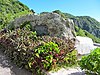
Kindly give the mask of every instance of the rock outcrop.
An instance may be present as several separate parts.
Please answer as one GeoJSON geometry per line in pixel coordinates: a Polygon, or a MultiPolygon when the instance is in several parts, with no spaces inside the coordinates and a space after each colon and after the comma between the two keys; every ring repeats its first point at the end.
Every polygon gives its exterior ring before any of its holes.
{"type": "Polygon", "coordinates": [[[76,49],[78,52],[78,54],[83,55],[89,54],[91,51],[92,50],[95,48],[93,44],[93,42],[91,38],[86,37],[76,36],[76,40],[75,45],[76,49]]]}
{"type": "Polygon", "coordinates": [[[9,28],[15,28],[19,27],[28,23],[31,25],[32,29],[32,30],[37,32],[37,34],[41,36],[42,35],[47,35],[59,37],[73,38],[74,36],[74,24],[72,20],[70,19],[66,19],[66,20],[56,13],[45,13],[47,14],[34,15],[32,14],[21,17],[14,20],[8,27],[9,28]]]}

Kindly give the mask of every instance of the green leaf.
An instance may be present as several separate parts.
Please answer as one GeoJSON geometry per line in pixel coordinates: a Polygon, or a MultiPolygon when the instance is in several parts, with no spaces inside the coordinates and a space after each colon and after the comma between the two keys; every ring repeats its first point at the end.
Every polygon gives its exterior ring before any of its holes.
{"type": "Polygon", "coordinates": [[[36,55],[39,59],[39,54],[37,53],[36,54],[36,55]]]}
{"type": "Polygon", "coordinates": [[[30,61],[28,64],[31,69],[31,67],[32,63],[30,61]]]}

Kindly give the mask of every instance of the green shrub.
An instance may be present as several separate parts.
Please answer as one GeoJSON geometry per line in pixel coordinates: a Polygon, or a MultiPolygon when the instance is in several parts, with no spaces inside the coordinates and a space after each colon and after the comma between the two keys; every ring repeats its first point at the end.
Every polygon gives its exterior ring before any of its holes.
{"type": "Polygon", "coordinates": [[[35,41],[37,37],[36,36],[36,32],[34,32],[27,30],[16,29],[16,30],[11,32],[10,30],[9,32],[2,35],[1,33],[2,37],[1,35],[0,40],[1,45],[2,45],[6,48],[5,52],[11,59],[12,61],[13,59],[14,63],[18,65],[18,66],[22,66],[26,64],[26,61],[28,61],[27,57],[28,58],[29,57],[29,53],[35,46],[39,46],[35,43],[35,41]]]}
{"type": "Polygon", "coordinates": [[[37,69],[37,67],[43,69],[47,70],[51,70],[54,64],[55,64],[59,61],[58,56],[58,55],[60,51],[57,44],[56,44],[52,42],[47,42],[49,43],[44,43],[37,47],[34,51],[34,53],[32,57],[30,58],[29,63],[29,67],[32,68],[36,67],[37,69]]]}
{"type": "Polygon", "coordinates": [[[100,75],[100,48],[97,48],[88,55],[81,58],[83,59],[81,59],[79,64],[82,69],[84,69],[89,73],[94,73],[100,75]]]}
{"type": "Polygon", "coordinates": [[[57,14],[61,15],[61,18],[62,16],[65,20],[66,18],[65,14],[60,11],[61,10],[56,10],[54,11],[53,12],[53,13],[57,13],[57,14]]]}
{"type": "Polygon", "coordinates": [[[27,27],[26,29],[22,28],[24,29],[18,29],[10,31],[7,31],[7,33],[0,33],[0,42],[3,47],[5,47],[5,52],[15,64],[21,67],[25,67],[27,69],[31,71],[37,75],[41,75],[42,74],[42,70],[43,70],[47,71],[56,69],[58,67],[67,66],[75,64],[77,62],[76,59],[77,59],[76,55],[76,51],[74,49],[74,42],[73,42],[69,39],[63,39],[55,37],[46,36],[38,37],[36,36],[36,32],[34,32],[30,31],[27,27]]]}

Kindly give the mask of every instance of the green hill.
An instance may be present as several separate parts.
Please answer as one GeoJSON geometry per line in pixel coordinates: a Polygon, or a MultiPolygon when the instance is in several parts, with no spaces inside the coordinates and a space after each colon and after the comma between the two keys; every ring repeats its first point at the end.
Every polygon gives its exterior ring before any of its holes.
{"type": "Polygon", "coordinates": [[[74,18],[70,18],[73,19],[73,20],[76,25],[84,30],[85,30],[97,37],[100,38],[100,23],[93,18],[92,18],[88,16],[77,16],[74,18]]]}
{"type": "Polygon", "coordinates": [[[17,0],[0,0],[0,29],[6,26],[9,22],[13,20],[17,17],[19,17],[23,15],[29,14],[30,11],[28,7],[17,0]]]}

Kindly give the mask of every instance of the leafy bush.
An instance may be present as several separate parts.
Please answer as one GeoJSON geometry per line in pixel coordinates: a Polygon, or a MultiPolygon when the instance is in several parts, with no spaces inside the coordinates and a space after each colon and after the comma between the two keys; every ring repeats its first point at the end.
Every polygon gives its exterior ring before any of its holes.
{"type": "Polygon", "coordinates": [[[83,59],[81,59],[79,64],[82,69],[84,69],[89,73],[94,73],[100,75],[100,48],[97,48],[88,55],[81,58],[83,59]]]}
{"type": "Polygon", "coordinates": [[[54,12],[53,10],[53,13],[57,13],[58,14],[62,16],[60,17],[64,17],[62,18],[66,19],[66,16],[63,14],[65,13],[63,13],[59,10],[55,10],[54,12]]]}
{"type": "Polygon", "coordinates": [[[34,50],[34,54],[33,55],[30,59],[29,62],[29,67],[31,68],[35,68],[33,67],[37,68],[37,66],[39,70],[39,68],[47,70],[51,70],[53,66],[54,65],[59,61],[58,54],[60,51],[57,44],[56,44],[52,42],[47,42],[49,43],[45,43],[39,46],[34,50]]]}
{"type": "Polygon", "coordinates": [[[76,59],[77,59],[76,56],[76,51],[74,49],[74,42],[73,42],[69,39],[63,39],[55,37],[46,36],[38,37],[36,36],[36,32],[33,32],[26,28],[27,29],[17,29],[13,31],[5,31],[8,33],[5,33],[1,32],[0,35],[0,41],[1,45],[5,47],[5,52],[15,64],[21,67],[24,67],[29,70],[38,75],[41,75],[42,70],[48,71],[51,70],[56,69],[58,67],[67,66],[75,64],[77,62],[76,59]]]}
{"type": "Polygon", "coordinates": [[[35,40],[37,37],[36,36],[36,32],[28,31],[30,30],[24,30],[18,29],[16,30],[11,32],[10,30],[8,33],[6,33],[2,35],[1,33],[2,37],[1,35],[0,41],[1,45],[2,45],[6,48],[5,52],[11,59],[11,60],[15,61],[13,62],[19,66],[25,65],[28,60],[29,54],[34,47],[37,46],[38,46],[35,41],[35,40]]]}

